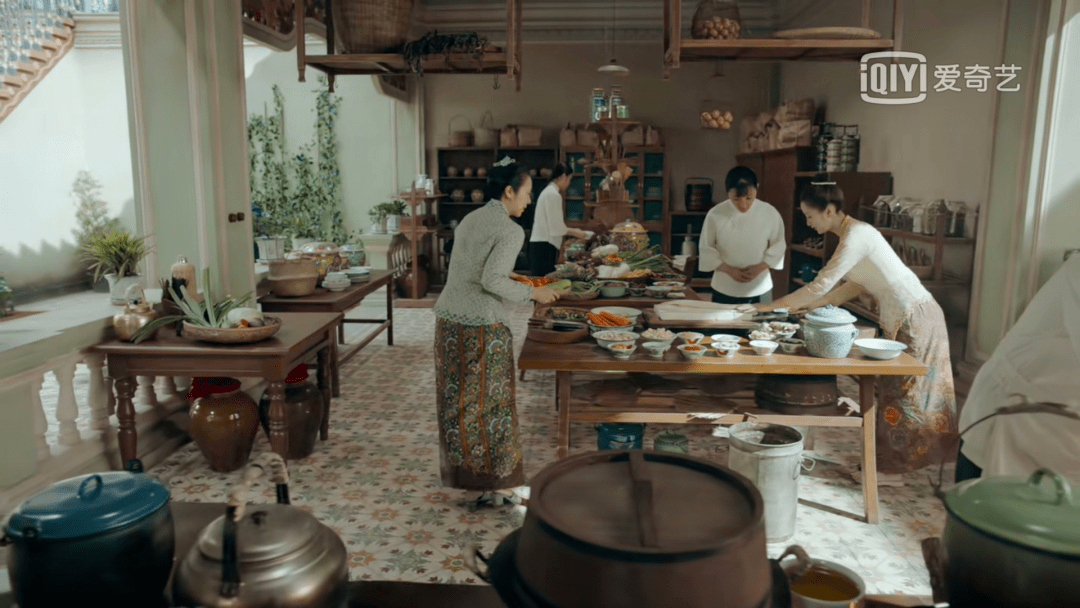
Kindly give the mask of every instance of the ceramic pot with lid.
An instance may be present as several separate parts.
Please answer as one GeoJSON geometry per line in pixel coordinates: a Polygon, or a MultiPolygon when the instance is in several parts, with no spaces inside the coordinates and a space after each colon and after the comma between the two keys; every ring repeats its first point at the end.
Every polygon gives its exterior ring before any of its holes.
{"type": "Polygon", "coordinates": [[[350,266],[366,266],[366,251],[362,242],[358,239],[354,242],[348,243],[340,247],[339,254],[344,257],[349,261],[350,266]]]}
{"type": "Polygon", "coordinates": [[[1041,468],[1028,479],[994,477],[974,479],[959,484],[944,494],[943,498],[948,515],[943,536],[946,556],[945,575],[950,605],[954,608],[1002,608],[1027,607],[1046,608],[1076,605],[1080,594],[1080,503],[1074,496],[1068,481],[1057,473],[1041,468]]]}
{"type": "Polygon", "coordinates": [[[844,309],[831,305],[815,309],[805,316],[803,327],[807,351],[813,356],[825,358],[843,358],[848,356],[858,334],[858,330],[854,325],[856,318],[844,309]]]}
{"type": "MultiPolygon", "coordinates": [[[[289,373],[285,380],[285,414],[287,441],[286,458],[293,460],[305,458],[313,453],[321,427],[325,411],[322,393],[315,384],[308,380],[308,372],[306,364],[300,364],[289,373]]],[[[269,416],[270,408],[270,398],[265,392],[259,402],[259,420],[268,439],[270,438],[269,416]]]]}
{"type": "Polygon", "coordinates": [[[131,461],[130,467],[134,472],[115,471],[80,476],[58,482],[28,499],[15,509],[3,526],[2,545],[9,545],[7,564],[15,602],[22,608],[66,606],[164,606],[164,589],[172,568],[175,539],[168,488],[155,477],[142,474],[140,461],[131,461]]]}
{"type": "Polygon", "coordinates": [[[241,390],[241,381],[231,378],[195,378],[186,398],[195,400],[189,412],[190,420],[188,432],[214,471],[227,472],[238,469],[248,462],[259,426],[258,409],[254,400],[241,390]]]}
{"type": "Polygon", "coordinates": [[[613,239],[613,243],[618,246],[620,251],[627,251],[636,252],[647,247],[649,242],[646,230],[638,223],[632,219],[628,219],[613,228],[610,232],[613,239]]]}
{"type": "Polygon", "coordinates": [[[546,467],[532,482],[530,503],[515,551],[518,584],[528,596],[540,599],[536,604],[567,608],[601,608],[621,606],[677,606],[681,608],[756,608],[769,605],[772,585],[771,567],[766,555],[762,497],[746,478],[710,462],[674,453],[619,450],[589,453],[565,459],[546,467]]]}
{"type": "Polygon", "coordinates": [[[173,606],[193,608],[345,608],[348,604],[348,578],[347,553],[344,544],[336,533],[305,511],[289,504],[287,471],[280,455],[268,453],[246,469],[241,484],[230,493],[230,502],[225,514],[204,528],[197,542],[177,566],[173,586],[173,606]],[[264,472],[268,468],[277,487],[277,504],[246,505],[249,486],[264,472]]]}

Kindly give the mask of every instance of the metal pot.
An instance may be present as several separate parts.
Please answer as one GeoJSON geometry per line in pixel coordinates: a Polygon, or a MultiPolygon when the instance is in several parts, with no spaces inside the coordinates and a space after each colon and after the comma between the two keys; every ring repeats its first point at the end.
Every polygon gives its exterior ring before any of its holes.
{"type": "Polygon", "coordinates": [[[2,545],[10,545],[7,562],[15,602],[22,608],[66,606],[125,606],[151,607],[164,605],[164,589],[173,564],[174,532],[167,487],[153,476],[141,474],[141,463],[132,460],[132,472],[115,471],[80,476],[58,482],[31,497],[15,509],[3,526],[2,545]]]}
{"type": "Polygon", "coordinates": [[[286,467],[279,455],[271,453],[246,468],[242,482],[230,494],[230,503],[224,514],[201,531],[199,539],[176,569],[173,585],[173,606],[209,608],[345,608],[348,604],[348,579],[347,554],[344,544],[336,533],[303,510],[289,505],[286,467]],[[250,513],[244,514],[249,486],[262,474],[264,468],[270,468],[272,477],[277,486],[278,504],[251,506],[250,513]]]}
{"type": "Polygon", "coordinates": [[[1049,608],[1075,605],[1080,594],[1080,502],[1073,498],[1070,485],[1061,475],[1041,468],[1028,479],[998,478],[973,479],[959,484],[945,494],[944,501],[948,515],[943,536],[946,557],[945,578],[951,608],[1049,608]],[[1053,481],[1053,487],[1048,490],[1043,482],[1047,477],[1053,481]]]}
{"type": "Polygon", "coordinates": [[[621,606],[678,606],[682,608],[760,608],[769,604],[772,593],[772,572],[766,553],[762,497],[747,479],[708,461],[671,453],[633,450],[595,452],[565,459],[551,465],[533,479],[530,504],[514,553],[517,584],[530,597],[539,599],[536,605],[566,608],[603,608],[621,606]]]}
{"type": "Polygon", "coordinates": [[[813,356],[825,358],[842,358],[847,357],[858,335],[858,331],[854,324],[856,318],[845,310],[832,305],[829,305],[816,309],[805,316],[803,328],[807,351],[813,356]]]}

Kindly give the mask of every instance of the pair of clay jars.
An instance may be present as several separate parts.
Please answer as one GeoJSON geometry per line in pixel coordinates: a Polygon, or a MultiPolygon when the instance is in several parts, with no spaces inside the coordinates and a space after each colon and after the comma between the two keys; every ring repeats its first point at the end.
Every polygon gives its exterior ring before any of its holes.
{"type": "MultiPolygon", "coordinates": [[[[213,378],[195,378],[187,397],[194,400],[189,413],[189,433],[213,471],[228,472],[240,469],[248,462],[260,424],[269,437],[269,398],[265,393],[258,404],[242,390],[238,379],[217,377],[213,378]]],[[[292,370],[285,381],[285,415],[287,427],[287,444],[286,459],[291,460],[307,457],[313,452],[324,414],[324,405],[321,391],[309,380],[306,365],[301,364],[292,370]]]]}

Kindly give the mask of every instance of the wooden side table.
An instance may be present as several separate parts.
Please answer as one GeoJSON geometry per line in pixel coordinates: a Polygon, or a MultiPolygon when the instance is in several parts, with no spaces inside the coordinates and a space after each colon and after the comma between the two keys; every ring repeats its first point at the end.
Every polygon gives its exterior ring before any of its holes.
{"type": "Polygon", "coordinates": [[[273,450],[284,456],[287,446],[284,381],[290,370],[314,357],[318,359],[318,386],[323,393],[325,406],[321,435],[323,441],[328,438],[331,391],[331,370],[334,364],[332,353],[335,342],[334,332],[344,316],[340,313],[275,313],[282,321],[282,327],[272,338],[252,344],[224,345],[196,341],[176,336],[172,326],[159,330],[154,339],[137,344],[115,340],[98,345],[92,349],[106,355],[110,378],[115,380],[117,395],[118,440],[122,464],[137,458],[137,439],[134,402],[137,376],[172,376],[191,377],[212,376],[264,378],[268,382],[270,443],[273,450]]]}
{"type": "Polygon", "coordinates": [[[340,396],[340,391],[338,371],[341,364],[347,361],[368,344],[383,331],[387,332],[388,345],[393,345],[393,270],[371,270],[369,281],[352,285],[341,292],[333,292],[320,288],[314,293],[308,296],[296,297],[280,297],[270,294],[258,299],[264,313],[275,314],[280,312],[299,313],[344,313],[358,306],[364,298],[372,294],[382,287],[386,287],[386,319],[355,319],[342,317],[337,327],[338,342],[345,346],[344,323],[378,324],[374,331],[357,345],[350,345],[339,354],[337,342],[333,347],[332,384],[332,393],[334,397],[340,396]]]}

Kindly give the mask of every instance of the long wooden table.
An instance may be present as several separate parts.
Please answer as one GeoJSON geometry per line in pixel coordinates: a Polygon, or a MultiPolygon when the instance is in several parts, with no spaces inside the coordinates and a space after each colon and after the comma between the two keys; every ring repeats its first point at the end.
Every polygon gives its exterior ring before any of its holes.
{"type": "Polygon", "coordinates": [[[283,297],[267,294],[258,300],[263,312],[270,313],[286,312],[301,313],[345,313],[359,305],[363,299],[384,287],[386,288],[386,319],[349,318],[342,316],[337,328],[338,341],[342,347],[340,354],[337,343],[333,348],[332,383],[333,397],[340,397],[340,384],[338,373],[340,365],[346,362],[382,332],[386,330],[388,344],[393,346],[393,270],[371,270],[369,281],[353,284],[338,293],[321,288],[311,295],[298,297],[283,297]],[[357,345],[345,345],[344,323],[378,324],[375,330],[357,345]]]}
{"type": "Polygon", "coordinates": [[[745,344],[734,357],[719,357],[710,353],[696,360],[688,360],[673,346],[662,359],[652,358],[639,349],[626,360],[617,359],[590,338],[583,342],[561,345],[525,341],[518,363],[521,370],[551,370],[556,372],[556,408],[558,412],[558,458],[565,458],[569,452],[570,421],[591,422],[729,424],[743,422],[750,414],[758,421],[797,426],[862,427],[862,460],[865,518],[868,523],[878,523],[875,434],[877,413],[874,398],[875,379],[879,376],[922,376],[929,370],[905,352],[894,360],[882,361],[865,358],[857,351],[842,359],[827,359],[777,353],[767,356],[758,356],[745,344]],[[712,407],[644,407],[578,405],[571,398],[573,376],[585,372],[639,372],[655,374],[745,374],[850,375],[858,378],[861,416],[801,416],[783,415],[753,408],[733,408],[722,403],[712,407]]]}
{"type": "Polygon", "coordinates": [[[137,457],[137,439],[134,402],[137,376],[221,377],[260,377],[267,381],[267,395],[270,401],[269,416],[269,438],[273,450],[284,457],[287,446],[284,381],[289,371],[299,364],[318,358],[318,387],[323,391],[325,407],[321,433],[322,440],[328,439],[333,360],[334,330],[340,323],[342,313],[276,313],[282,321],[281,329],[271,338],[252,344],[214,344],[177,337],[172,327],[162,328],[153,339],[137,344],[115,340],[96,345],[93,350],[106,355],[109,375],[115,382],[117,396],[116,411],[119,429],[117,435],[122,463],[126,464],[137,457]]]}

